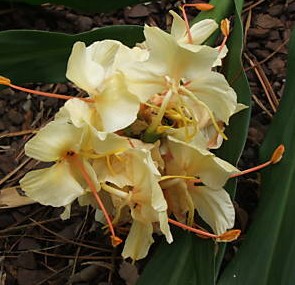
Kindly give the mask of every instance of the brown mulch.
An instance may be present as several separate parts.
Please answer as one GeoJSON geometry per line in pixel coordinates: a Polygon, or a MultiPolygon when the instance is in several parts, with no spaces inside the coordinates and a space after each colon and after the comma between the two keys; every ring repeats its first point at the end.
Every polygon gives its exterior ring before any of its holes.
{"type": "MultiPolygon", "coordinates": [[[[94,222],[94,214],[93,209],[74,207],[70,220],[61,221],[59,217],[61,210],[34,204],[0,211],[0,284],[38,285],[45,284],[128,284],[135,284],[130,278],[136,279],[137,273],[134,268],[124,263],[120,255],[120,248],[114,250],[98,224],[94,222]]],[[[244,55],[245,69],[249,80],[253,98],[251,122],[246,146],[239,164],[240,169],[244,169],[258,164],[258,151],[284,90],[286,74],[287,47],[295,17],[295,1],[278,0],[272,1],[263,0],[259,1],[246,1],[243,13],[246,39],[244,55]]],[[[164,29],[171,24],[171,19],[167,16],[170,9],[176,10],[181,1],[160,1],[162,2],[130,7],[108,14],[99,14],[81,13],[61,6],[47,5],[33,7],[24,5],[11,5],[0,2],[0,31],[11,29],[34,29],[72,33],[82,32],[106,25],[122,24],[157,25],[164,29]]],[[[19,179],[30,169],[43,166],[25,157],[23,149],[25,142],[32,136],[34,131],[48,122],[63,103],[56,99],[36,97],[9,89],[0,92],[0,188],[2,192],[8,188],[17,186],[19,179]]],[[[259,174],[252,174],[240,179],[236,195],[237,225],[245,233],[259,200],[259,174]]],[[[28,84],[27,86],[38,90],[67,94],[78,93],[72,84],[28,84]]],[[[238,242],[230,247],[225,257],[225,261],[230,260],[238,242]]],[[[191,11],[189,16],[193,17],[195,12],[191,11]]]]}

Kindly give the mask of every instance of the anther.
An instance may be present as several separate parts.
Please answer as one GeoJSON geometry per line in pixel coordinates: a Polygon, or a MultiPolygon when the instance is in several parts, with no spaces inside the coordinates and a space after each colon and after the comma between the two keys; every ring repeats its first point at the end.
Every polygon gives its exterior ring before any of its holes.
{"type": "Polygon", "coordinates": [[[285,151],[285,148],[283,144],[282,144],[278,146],[273,153],[272,158],[271,156],[271,160],[272,164],[275,164],[279,162],[282,158],[285,151]]]}
{"type": "Polygon", "coordinates": [[[220,53],[221,51],[225,45],[229,35],[230,31],[230,21],[226,18],[222,20],[220,26],[221,31],[224,37],[222,42],[218,50],[220,53]]]}
{"type": "Polygon", "coordinates": [[[240,236],[241,232],[240,230],[234,229],[232,230],[226,231],[226,232],[218,236],[218,241],[225,242],[230,242],[235,240],[240,236]]]}
{"type": "Polygon", "coordinates": [[[230,176],[230,178],[234,178],[237,177],[250,173],[260,170],[272,164],[276,164],[277,163],[282,159],[285,149],[284,144],[283,146],[282,144],[278,146],[273,153],[271,159],[266,162],[252,168],[248,169],[245,170],[238,173],[236,173],[230,176]]]}

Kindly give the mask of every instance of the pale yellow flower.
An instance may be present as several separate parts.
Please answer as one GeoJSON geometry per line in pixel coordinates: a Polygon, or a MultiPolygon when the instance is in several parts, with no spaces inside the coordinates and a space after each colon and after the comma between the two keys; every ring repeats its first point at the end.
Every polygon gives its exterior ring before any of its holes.
{"type": "Polygon", "coordinates": [[[98,117],[100,121],[98,125],[100,131],[113,132],[124,128],[131,124],[136,118],[140,104],[140,99],[135,95],[129,91],[125,81],[124,74],[119,70],[124,64],[132,62],[142,62],[147,56],[147,51],[136,48],[130,49],[117,41],[109,40],[105,40],[94,43],[87,48],[83,42],[76,42],[73,47],[68,63],[66,76],[79,87],[87,92],[94,101],[94,106],[98,117]]]}
{"type": "Polygon", "coordinates": [[[114,155],[110,158],[109,167],[106,166],[107,161],[101,160],[94,161],[94,168],[98,175],[98,180],[101,181],[102,189],[110,194],[113,200],[116,211],[115,222],[121,221],[122,215],[122,211],[124,207],[128,206],[131,212],[132,224],[129,235],[126,240],[122,255],[125,259],[129,257],[135,260],[143,258],[147,255],[150,246],[154,241],[152,237],[153,229],[153,224],[159,224],[160,231],[165,235],[168,242],[172,242],[172,237],[169,229],[167,211],[167,204],[165,200],[159,183],[161,176],[156,167],[152,159],[150,151],[145,149],[138,149],[134,148],[126,151],[118,155],[114,155]]]}
{"type": "MultiPolygon", "coordinates": [[[[145,97],[150,97],[149,105],[156,113],[148,129],[147,133],[162,132],[169,130],[169,126],[163,128],[162,123],[164,117],[172,122],[170,128],[181,127],[189,128],[192,125],[196,133],[204,126],[213,125],[218,133],[222,133],[222,128],[218,124],[228,124],[230,118],[235,112],[237,108],[237,96],[222,74],[212,71],[212,67],[217,59],[219,54],[217,50],[205,45],[191,45],[188,47],[178,43],[177,39],[173,36],[163,31],[156,27],[151,27],[145,26],[144,31],[146,39],[145,43],[150,53],[148,60],[139,65],[131,64],[124,71],[130,92],[139,94],[145,97]],[[206,121],[204,122],[204,113],[206,113],[206,121]]],[[[186,141],[189,141],[194,134],[188,134],[186,141]]],[[[175,27],[174,34],[180,33],[175,27]]]]}
{"type": "Polygon", "coordinates": [[[165,174],[169,176],[183,176],[162,182],[162,188],[165,189],[165,196],[168,203],[169,209],[180,221],[185,222],[188,214],[188,222],[193,223],[194,208],[202,218],[213,230],[217,234],[222,234],[228,229],[233,227],[235,215],[234,208],[228,193],[222,188],[231,174],[238,172],[235,167],[217,157],[208,151],[198,147],[187,144],[172,137],[168,137],[165,146],[165,160],[166,170],[165,174]],[[199,179],[203,182],[198,185],[194,185],[194,179],[191,178],[196,176],[195,180],[199,179]]]}
{"type": "MultiPolygon", "coordinates": [[[[79,153],[83,147],[83,140],[84,130],[76,128],[71,124],[60,122],[52,122],[38,132],[36,136],[25,145],[25,151],[28,156],[44,162],[55,162],[52,166],[44,169],[34,170],[27,173],[20,181],[21,188],[25,191],[26,195],[42,204],[56,207],[68,205],[78,197],[84,194],[86,185],[81,175],[71,163],[70,159],[73,153],[79,153]]],[[[81,159],[84,166],[89,172],[93,179],[95,179],[95,175],[90,165],[86,159],[81,159]]]]}

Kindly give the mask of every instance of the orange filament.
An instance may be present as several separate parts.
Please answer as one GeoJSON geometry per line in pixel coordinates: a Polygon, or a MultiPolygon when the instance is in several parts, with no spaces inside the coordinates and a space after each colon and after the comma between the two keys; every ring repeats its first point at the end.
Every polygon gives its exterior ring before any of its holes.
{"type": "Polygon", "coordinates": [[[185,10],[186,7],[193,7],[201,11],[208,11],[214,8],[214,5],[205,3],[197,3],[193,4],[183,4],[180,8],[182,12],[184,21],[185,21],[185,24],[188,35],[188,42],[191,44],[193,44],[193,40],[192,37],[188,20],[185,10]]]}
{"type": "MultiPolygon", "coordinates": [[[[54,98],[66,100],[72,99],[78,97],[64,95],[52,93],[33,90],[15,85],[11,83],[11,81],[7,78],[0,76],[0,83],[1,85],[5,85],[17,90],[22,91],[27,93],[31,93],[37,95],[54,98]]],[[[85,102],[92,103],[95,101],[93,99],[89,98],[77,98],[85,102]]]]}
{"type": "Polygon", "coordinates": [[[264,163],[249,169],[247,169],[238,173],[231,175],[230,178],[234,178],[237,177],[250,173],[260,170],[270,165],[278,163],[281,159],[284,153],[285,149],[284,144],[283,146],[282,144],[278,146],[273,153],[271,159],[268,161],[264,163]]]}
{"type": "Polygon", "coordinates": [[[221,31],[224,36],[223,40],[218,50],[220,53],[221,51],[225,45],[229,35],[230,31],[230,21],[226,18],[222,20],[221,23],[220,27],[221,31]]]}
{"type": "Polygon", "coordinates": [[[174,220],[170,218],[168,218],[168,222],[172,224],[185,230],[187,230],[201,236],[201,237],[208,238],[213,238],[223,242],[229,242],[237,239],[239,236],[241,232],[240,230],[230,230],[220,235],[213,234],[199,229],[194,228],[180,222],[174,220]]]}
{"type": "Polygon", "coordinates": [[[110,230],[111,234],[111,240],[113,247],[115,247],[121,243],[123,241],[118,237],[116,236],[112,222],[105,207],[96,190],[96,188],[94,184],[84,166],[77,156],[78,155],[73,155],[72,157],[71,155],[71,160],[76,166],[80,171],[82,175],[90,189],[97,203],[102,211],[104,215],[110,230]]]}
{"type": "MultiPolygon", "coordinates": [[[[258,171],[270,165],[278,163],[282,158],[285,151],[285,148],[282,144],[278,146],[273,153],[270,160],[266,162],[252,168],[247,169],[231,175],[230,174],[229,178],[234,178],[248,174],[253,172],[258,171]]],[[[202,183],[202,180],[200,179],[191,179],[190,182],[197,183],[202,183]]]]}

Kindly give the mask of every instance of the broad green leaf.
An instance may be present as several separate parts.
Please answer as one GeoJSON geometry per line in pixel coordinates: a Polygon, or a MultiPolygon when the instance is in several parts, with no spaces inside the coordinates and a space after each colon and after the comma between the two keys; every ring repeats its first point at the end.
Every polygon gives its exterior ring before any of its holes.
{"type": "MultiPolygon", "coordinates": [[[[251,98],[251,94],[249,86],[243,67],[241,59],[243,50],[243,24],[240,16],[244,0],[235,0],[235,17],[234,28],[230,36],[228,44],[229,52],[225,60],[224,71],[227,79],[235,90],[238,96],[238,102],[242,103],[249,107],[248,109],[244,110],[233,116],[230,120],[229,126],[226,130],[226,135],[228,136],[228,140],[223,143],[222,147],[218,150],[217,154],[233,164],[237,164],[245,144],[247,136],[251,109],[250,110],[251,98]]],[[[227,244],[221,244],[216,259],[216,272],[218,274],[225,250],[227,244]]],[[[225,187],[233,199],[235,195],[236,185],[236,179],[231,179],[225,187]]]]}
{"type": "Polygon", "coordinates": [[[140,285],[163,284],[168,285],[197,285],[207,284],[206,285],[214,284],[214,274],[204,274],[209,270],[214,269],[214,255],[208,255],[207,252],[215,251],[213,243],[209,240],[202,239],[201,245],[195,235],[185,232],[180,229],[173,229],[174,242],[171,245],[167,244],[166,240],[163,240],[158,251],[154,255],[152,260],[153,266],[147,266],[140,278],[137,284],[140,285]]]}
{"type": "Polygon", "coordinates": [[[49,1],[43,0],[0,0],[0,2],[7,2],[14,3],[12,2],[21,3],[25,3],[33,5],[40,5],[45,3],[49,3],[67,6],[67,7],[71,7],[79,10],[91,12],[107,12],[121,8],[131,5],[139,3],[148,2],[144,0],[89,0],[85,1],[77,0],[53,0],[49,1]]]}
{"type": "Polygon", "coordinates": [[[222,275],[220,280],[219,285],[233,285],[237,284],[242,285],[254,284],[265,285],[275,285],[279,284],[288,285],[293,285],[295,281],[295,228],[293,224],[295,213],[295,145],[293,140],[295,139],[295,113],[294,109],[295,99],[294,95],[295,91],[295,83],[294,79],[295,69],[295,31],[293,31],[289,48],[288,71],[286,88],[277,113],[274,118],[261,150],[261,161],[268,160],[275,148],[280,144],[285,144],[286,152],[281,162],[266,169],[262,173],[261,197],[256,214],[244,241],[236,256],[222,275]]]}
{"type": "Polygon", "coordinates": [[[77,41],[83,41],[88,45],[95,41],[106,39],[115,39],[120,41],[127,45],[132,46],[136,43],[144,40],[141,26],[113,26],[98,29],[93,31],[74,35],[50,32],[22,30],[18,31],[6,31],[0,32],[0,75],[10,78],[14,82],[18,83],[31,82],[62,82],[66,81],[65,75],[67,63],[73,44],[77,41]]]}
{"type": "MultiPolygon", "coordinates": [[[[220,244],[215,248],[213,240],[205,240],[195,237],[192,245],[188,243],[186,239],[188,234],[182,233],[183,238],[177,241],[177,248],[172,245],[163,245],[158,248],[155,255],[147,266],[142,277],[140,279],[138,285],[154,284],[181,285],[191,284],[206,285],[214,284],[214,280],[216,276],[214,262],[211,261],[216,259],[216,248],[218,249],[216,264],[217,274],[224,252],[224,245],[220,244]],[[185,268],[179,267],[179,261],[170,263],[166,262],[178,254],[182,264],[183,262],[191,271],[197,274],[191,274],[189,282],[187,279],[187,272],[185,268]],[[180,248],[188,250],[187,253],[180,256],[180,248]],[[154,272],[159,272],[156,282],[154,282],[154,272]],[[195,251],[198,251],[197,260],[194,259],[195,251]],[[193,245],[194,251],[189,247],[193,245]]],[[[225,65],[224,72],[227,78],[237,93],[239,102],[250,105],[250,92],[248,83],[241,62],[241,55],[243,47],[243,40],[242,23],[240,18],[241,8],[244,2],[240,0],[235,3],[236,21],[234,27],[229,43],[228,42],[229,52],[225,65]]],[[[229,138],[224,147],[220,150],[218,154],[235,165],[239,158],[245,143],[247,133],[250,114],[250,108],[248,110],[236,115],[231,119],[227,134],[229,138]]],[[[218,23],[224,18],[229,16],[233,11],[233,1],[229,0],[224,0],[221,4],[218,0],[209,2],[216,5],[215,9],[209,12],[203,12],[197,17],[195,21],[209,17],[215,19],[218,23]]],[[[230,188],[233,195],[235,186],[234,180],[232,185],[227,185],[227,189],[230,188]]]]}

